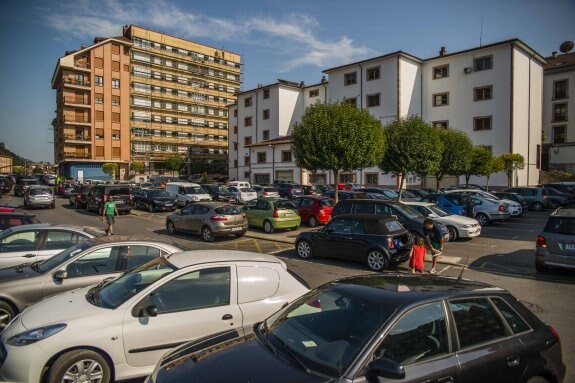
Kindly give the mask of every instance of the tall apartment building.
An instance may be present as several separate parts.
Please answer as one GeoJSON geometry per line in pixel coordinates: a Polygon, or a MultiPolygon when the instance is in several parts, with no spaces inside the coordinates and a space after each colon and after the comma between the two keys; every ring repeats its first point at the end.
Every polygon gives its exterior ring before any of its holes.
{"type": "Polygon", "coordinates": [[[575,103],[569,102],[575,94],[575,53],[558,54],[554,52],[552,56],[547,58],[548,62],[544,67],[544,89],[543,93],[544,111],[543,120],[544,144],[542,164],[544,169],[565,171],[575,175],[575,103]]]}
{"type": "Polygon", "coordinates": [[[105,176],[100,166],[106,162],[118,163],[122,179],[127,173],[130,161],[130,135],[129,124],[130,118],[129,107],[130,103],[129,78],[130,48],[131,42],[122,37],[112,38],[96,38],[92,46],[82,46],[80,50],[68,52],[58,60],[51,82],[52,88],[56,90],[56,116],[52,123],[54,130],[54,157],[62,175],[76,178],[81,177],[88,178],[105,176]]]}
{"type": "Polygon", "coordinates": [[[234,104],[241,81],[241,59],[240,55],[137,26],[133,25],[124,27],[124,37],[132,42],[130,78],[131,100],[131,110],[130,123],[132,160],[143,161],[151,174],[161,173],[165,170],[163,162],[167,156],[178,155],[189,158],[192,173],[196,163],[207,167],[211,173],[227,173],[228,149],[228,105],[234,104]]]}

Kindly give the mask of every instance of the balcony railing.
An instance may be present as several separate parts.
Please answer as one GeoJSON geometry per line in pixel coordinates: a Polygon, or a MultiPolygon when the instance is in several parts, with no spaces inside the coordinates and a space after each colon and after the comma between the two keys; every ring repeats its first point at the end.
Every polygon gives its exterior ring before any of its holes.
{"type": "Polygon", "coordinates": [[[86,69],[90,69],[91,67],[90,63],[80,62],[75,62],[74,66],[78,68],[86,69]]]}
{"type": "Polygon", "coordinates": [[[89,87],[90,85],[90,81],[86,80],[80,81],[76,79],[72,78],[64,78],[63,80],[64,84],[72,85],[89,87]]]}
{"type": "Polygon", "coordinates": [[[91,154],[89,153],[72,153],[64,152],[63,155],[64,158],[85,159],[89,159],[91,158],[91,154]]]}
{"type": "Polygon", "coordinates": [[[87,143],[91,142],[91,137],[87,136],[77,135],[65,135],[64,137],[66,141],[74,141],[89,142],[87,143]]]}
{"type": "Polygon", "coordinates": [[[84,124],[90,124],[90,119],[88,118],[76,118],[64,116],[64,122],[66,123],[70,123],[75,124],[73,123],[84,124]]]}
{"type": "Polygon", "coordinates": [[[81,98],[71,97],[65,97],[64,99],[64,103],[67,104],[82,105],[89,106],[91,105],[89,101],[81,98]]]}

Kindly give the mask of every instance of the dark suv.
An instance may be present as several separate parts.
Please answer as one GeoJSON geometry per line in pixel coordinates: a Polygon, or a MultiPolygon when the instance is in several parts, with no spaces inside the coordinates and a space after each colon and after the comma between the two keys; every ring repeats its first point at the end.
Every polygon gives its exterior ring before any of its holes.
{"type": "Polygon", "coordinates": [[[300,196],[304,195],[303,191],[302,186],[298,184],[284,183],[280,183],[275,186],[275,187],[278,191],[280,197],[287,198],[295,198],[296,196],[300,196]]]}
{"type": "Polygon", "coordinates": [[[104,203],[106,202],[109,196],[111,196],[116,205],[118,212],[130,213],[132,206],[132,195],[128,185],[96,185],[90,189],[87,195],[86,202],[86,211],[97,210],[101,216],[104,203]]]}
{"type": "Polygon", "coordinates": [[[547,271],[549,267],[557,267],[575,269],[575,209],[571,209],[559,208],[550,215],[543,230],[538,236],[536,241],[535,260],[536,269],[540,272],[547,271]]]}

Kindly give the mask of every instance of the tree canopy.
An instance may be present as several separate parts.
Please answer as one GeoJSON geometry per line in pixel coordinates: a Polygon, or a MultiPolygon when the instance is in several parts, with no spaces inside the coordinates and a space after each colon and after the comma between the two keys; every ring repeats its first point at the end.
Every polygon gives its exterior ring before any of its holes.
{"type": "Polygon", "coordinates": [[[510,187],[512,184],[512,180],[513,172],[519,169],[523,169],[525,165],[525,161],[523,155],[516,153],[506,153],[508,154],[503,154],[499,156],[503,164],[503,169],[507,173],[508,179],[508,186],[510,187]]]}
{"type": "Polygon", "coordinates": [[[442,155],[438,166],[433,174],[436,178],[438,190],[441,181],[445,175],[459,176],[464,174],[469,165],[471,158],[470,154],[472,151],[473,145],[470,138],[466,133],[456,129],[438,129],[437,132],[443,145],[442,155]]]}
{"type": "Polygon", "coordinates": [[[118,173],[119,167],[117,163],[104,163],[102,166],[102,168],[103,172],[115,178],[115,175],[118,173]]]}
{"type": "Polygon", "coordinates": [[[136,173],[138,173],[144,170],[145,166],[144,162],[140,161],[133,161],[130,166],[132,171],[133,171],[136,173]]]}
{"type": "Polygon", "coordinates": [[[469,154],[470,159],[464,168],[464,170],[461,174],[465,176],[466,187],[467,186],[472,175],[479,176],[487,176],[492,174],[491,163],[493,158],[492,154],[490,150],[484,146],[480,145],[474,145],[469,154]]]}
{"type": "Polygon", "coordinates": [[[182,157],[175,155],[171,156],[170,156],[165,159],[165,165],[167,169],[172,171],[172,172],[174,176],[175,171],[179,171],[180,170],[182,166],[184,161],[183,161],[182,157]]]}

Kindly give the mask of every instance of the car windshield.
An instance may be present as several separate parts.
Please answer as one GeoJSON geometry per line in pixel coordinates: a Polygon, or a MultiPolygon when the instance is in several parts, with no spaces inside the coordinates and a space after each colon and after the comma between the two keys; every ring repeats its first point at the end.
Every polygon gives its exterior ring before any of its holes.
{"type": "Polygon", "coordinates": [[[52,194],[52,190],[48,188],[36,188],[30,190],[30,195],[41,195],[52,194]]]}
{"type": "Polygon", "coordinates": [[[189,186],[185,187],[185,194],[205,194],[205,191],[199,186],[189,186]]]}
{"type": "Polygon", "coordinates": [[[383,191],[382,189],[382,194],[391,199],[397,199],[398,195],[397,193],[391,190],[384,189],[383,191]]]}
{"type": "Polygon", "coordinates": [[[228,191],[224,186],[214,185],[215,186],[210,186],[211,190],[215,192],[223,192],[227,193],[228,191]]]}
{"type": "Polygon", "coordinates": [[[76,245],[75,245],[40,263],[38,267],[38,271],[42,274],[51,270],[65,262],[70,259],[77,254],[87,249],[93,245],[88,242],[82,242],[76,245]]]}
{"type": "Polygon", "coordinates": [[[550,217],[545,227],[544,231],[547,232],[560,234],[571,235],[575,235],[575,218],[571,217],[550,217]]]}
{"type": "Polygon", "coordinates": [[[129,271],[116,278],[105,283],[94,287],[87,292],[86,299],[92,304],[104,308],[114,309],[153,283],[165,276],[173,272],[177,269],[164,258],[157,258],[145,264],[129,271]]]}
{"type": "Polygon", "coordinates": [[[241,210],[236,206],[228,205],[229,206],[224,206],[215,208],[214,211],[219,215],[238,215],[242,214],[241,210]]]}
{"type": "Polygon", "coordinates": [[[151,197],[172,197],[172,194],[164,190],[151,190],[149,191],[148,192],[148,196],[151,197]]]}
{"type": "Polygon", "coordinates": [[[333,286],[325,288],[321,288],[303,296],[285,309],[279,311],[260,325],[259,330],[264,339],[277,351],[296,361],[303,367],[317,373],[339,378],[365,345],[391,316],[393,309],[365,298],[370,295],[361,293],[369,287],[357,286],[333,286]]]}
{"type": "Polygon", "coordinates": [[[122,187],[120,188],[112,188],[108,189],[107,194],[110,195],[129,195],[130,193],[130,191],[128,187],[122,187]]]}
{"type": "Polygon", "coordinates": [[[443,217],[447,216],[452,215],[452,214],[444,210],[440,207],[436,205],[431,205],[427,207],[431,212],[439,217],[443,217]]]}
{"type": "Polygon", "coordinates": [[[255,190],[251,188],[241,188],[241,190],[240,188],[241,192],[246,193],[255,192],[255,190]]]}
{"type": "Polygon", "coordinates": [[[419,218],[423,217],[423,215],[414,209],[406,205],[398,204],[394,205],[394,207],[401,213],[406,216],[410,218],[419,218]]]}

